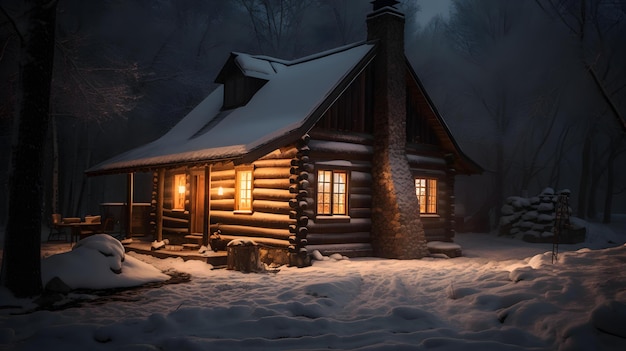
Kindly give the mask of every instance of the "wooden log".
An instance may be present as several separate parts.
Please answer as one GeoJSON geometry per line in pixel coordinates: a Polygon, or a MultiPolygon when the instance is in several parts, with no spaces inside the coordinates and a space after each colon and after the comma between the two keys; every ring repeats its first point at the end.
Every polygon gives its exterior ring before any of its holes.
{"type": "Polygon", "coordinates": [[[288,158],[294,158],[298,150],[297,149],[294,145],[290,145],[279,149],[277,149],[259,158],[259,160],[265,160],[274,159],[281,158],[279,159],[288,158]]]}
{"type": "Polygon", "coordinates": [[[211,180],[214,185],[216,183],[215,182],[224,180],[233,179],[235,178],[235,172],[234,167],[233,169],[218,171],[212,170],[211,175],[211,180]]]}
{"type": "Polygon", "coordinates": [[[291,194],[288,190],[280,189],[258,188],[253,188],[253,199],[258,200],[276,200],[281,201],[288,202],[289,199],[293,198],[293,194],[291,194]]]}
{"type": "Polygon", "coordinates": [[[350,193],[353,194],[367,195],[371,195],[372,191],[371,187],[353,186],[355,185],[351,183],[352,186],[350,186],[350,193]]]}
{"type": "Polygon", "coordinates": [[[164,234],[167,233],[177,235],[181,235],[189,233],[187,228],[183,228],[169,227],[163,226],[163,230],[164,234]]]}
{"type": "Polygon", "coordinates": [[[371,239],[369,232],[352,232],[348,233],[337,234],[319,233],[312,233],[307,236],[308,243],[313,245],[326,244],[356,243],[369,243],[371,239]]]}
{"type": "Polygon", "coordinates": [[[372,181],[372,177],[371,173],[367,172],[357,171],[352,171],[350,175],[350,181],[351,186],[358,187],[370,187],[371,189],[372,181]]]}
{"type": "Polygon", "coordinates": [[[420,168],[410,167],[412,174],[417,175],[424,177],[442,177],[446,175],[445,170],[428,169],[424,168],[420,168]]]}
{"type": "Polygon", "coordinates": [[[219,187],[226,188],[234,188],[235,186],[235,181],[234,177],[229,179],[224,179],[215,181],[211,180],[211,191],[219,189],[219,187]]]}
{"type": "Polygon", "coordinates": [[[350,194],[349,199],[349,203],[351,207],[360,208],[370,208],[371,206],[372,195],[361,194],[350,194]]]}
{"type": "Polygon", "coordinates": [[[290,218],[293,219],[297,220],[299,217],[304,216],[305,216],[310,219],[313,218],[314,218],[315,214],[313,210],[297,211],[292,210],[290,213],[290,218]]]}
{"type": "Polygon", "coordinates": [[[370,218],[371,216],[371,209],[369,208],[360,208],[350,207],[349,210],[349,216],[352,218],[370,218]]]}
{"type": "Polygon", "coordinates": [[[277,239],[258,237],[250,237],[235,235],[224,234],[220,236],[222,241],[228,242],[232,240],[239,239],[248,239],[253,241],[258,244],[270,246],[275,247],[286,248],[290,245],[288,240],[277,239]]]}
{"type": "Polygon", "coordinates": [[[309,217],[304,215],[297,217],[297,225],[301,227],[305,227],[308,225],[309,221],[309,217]]]}
{"type": "Polygon", "coordinates": [[[155,195],[152,200],[154,208],[155,220],[155,235],[154,239],[161,241],[163,240],[163,215],[164,195],[165,173],[164,169],[159,169],[159,171],[155,173],[157,180],[155,187],[155,195]]]}
{"type": "Polygon", "coordinates": [[[189,218],[189,213],[184,211],[175,211],[171,209],[163,209],[163,216],[166,217],[179,218],[188,220],[189,218]]]}
{"type": "Polygon", "coordinates": [[[162,220],[165,222],[168,222],[174,224],[172,225],[177,227],[181,225],[187,225],[189,222],[189,220],[185,218],[179,218],[166,216],[162,216],[162,220]]]}
{"type": "Polygon", "coordinates": [[[283,214],[288,215],[291,210],[291,208],[288,201],[282,201],[260,200],[253,200],[252,208],[256,211],[267,213],[278,214],[283,214]]]}
{"type": "Polygon", "coordinates": [[[299,144],[300,146],[307,145],[311,138],[309,134],[307,133],[300,138],[299,144]]]}
{"type": "Polygon", "coordinates": [[[223,195],[219,195],[220,190],[218,189],[220,188],[212,188],[211,191],[211,200],[230,199],[234,199],[235,195],[235,189],[233,188],[227,188],[223,187],[221,191],[223,195]]]}
{"type": "Polygon", "coordinates": [[[213,223],[227,224],[257,227],[275,228],[282,229],[287,229],[290,224],[295,224],[295,220],[289,218],[289,215],[264,213],[254,212],[250,214],[240,214],[229,211],[212,211],[211,218],[213,223]]]}
{"type": "Polygon", "coordinates": [[[342,142],[357,144],[369,145],[373,145],[373,136],[368,134],[364,134],[348,133],[332,130],[319,128],[313,128],[309,133],[312,140],[322,140],[342,142]]]}
{"type": "Polygon", "coordinates": [[[296,155],[297,158],[301,158],[305,156],[309,156],[311,149],[308,145],[308,142],[307,145],[302,146],[298,148],[298,151],[296,155]]]}
{"type": "Polygon", "coordinates": [[[278,168],[290,167],[292,162],[292,159],[284,159],[280,158],[282,159],[263,159],[253,162],[253,165],[258,168],[269,167],[267,168],[280,167],[278,168]]]}
{"type": "Polygon", "coordinates": [[[372,153],[362,152],[355,152],[351,150],[338,150],[332,151],[316,150],[312,150],[309,155],[312,160],[321,160],[325,159],[340,160],[349,160],[354,161],[365,162],[370,161],[372,157],[372,153]]]}
{"type": "Polygon", "coordinates": [[[299,190],[296,195],[295,198],[299,201],[306,200],[306,198],[310,198],[309,193],[307,190],[299,190]]]}
{"type": "Polygon", "coordinates": [[[213,163],[212,166],[212,171],[216,172],[218,171],[229,170],[233,170],[234,168],[234,163],[229,161],[230,162],[223,162],[213,163]]]}
{"type": "Polygon", "coordinates": [[[211,210],[228,210],[233,211],[234,209],[234,199],[211,199],[211,204],[210,202],[211,210]]]}
{"type": "Polygon", "coordinates": [[[348,220],[350,221],[340,222],[316,219],[314,222],[309,222],[308,227],[310,233],[339,233],[362,232],[369,232],[371,229],[371,219],[367,218],[352,218],[348,220]]]}
{"type": "MultiPolygon", "coordinates": [[[[253,183],[255,188],[264,188],[279,189],[283,189],[288,190],[290,185],[288,177],[283,178],[273,179],[254,179],[253,183]]],[[[288,173],[288,168],[287,171],[288,173]]]]}
{"type": "Polygon", "coordinates": [[[261,271],[263,266],[259,258],[259,249],[258,245],[255,244],[251,245],[227,245],[227,269],[231,270],[235,270],[248,273],[261,271]]]}
{"type": "MultiPolygon", "coordinates": [[[[259,238],[277,239],[284,240],[286,245],[289,237],[291,235],[288,229],[267,228],[261,227],[253,227],[240,225],[220,224],[219,229],[221,232],[220,237],[229,236],[259,238]]],[[[211,231],[214,232],[218,227],[217,225],[211,225],[211,231]]]]}
{"type": "Polygon", "coordinates": [[[285,179],[288,181],[290,174],[290,167],[267,167],[265,168],[256,168],[253,173],[254,179],[285,179]]]}

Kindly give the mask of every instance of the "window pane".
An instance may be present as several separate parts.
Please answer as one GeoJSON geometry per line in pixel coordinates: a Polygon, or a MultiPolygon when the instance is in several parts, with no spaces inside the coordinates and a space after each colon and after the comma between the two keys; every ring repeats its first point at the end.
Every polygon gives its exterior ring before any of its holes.
{"type": "Polygon", "coordinates": [[[183,210],[185,206],[186,184],[186,178],[185,174],[175,174],[174,177],[173,200],[173,209],[183,210]]]}
{"type": "Polygon", "coordinates": [[[427,213],[437,213],[437,180],[435,179],[429,179],[428,182],[428,187],[427,194],[428,192],[427,205],[427,213]]]}
{"type": "Polygon", "coordinates": [[[237,172],[237,185],[238,189],[237,194],[238,199],[237,204],[237,210],[252,210],[252,170],[243,170],[237,172]]]}
{"type": "Polygon", "coordinates": [[[318,214],[331,214],[331,187],[332,171],[318,171],[318,197],[317,210],[318,214]]]}
{"type": "Polygon", "coordinates": [[[318,173],[318,183],[317,187],[318,191],[317,200],[318,200],[317,209],[318,214],[335,215],[343,215],[347,214],[347,208],[346,204],[347,194],[347,173],[342,171],[334,171],[320,170],[318,173]]]}
{"type": "Polygon", "coordinates": [[[415,181],[416,195],[418,198],[418,200],[420,208],[420,213],[425,213],[426,211],[426,204],[427,200],[426,193],[426,179],[420,178],[416,178],[415,181]]]}

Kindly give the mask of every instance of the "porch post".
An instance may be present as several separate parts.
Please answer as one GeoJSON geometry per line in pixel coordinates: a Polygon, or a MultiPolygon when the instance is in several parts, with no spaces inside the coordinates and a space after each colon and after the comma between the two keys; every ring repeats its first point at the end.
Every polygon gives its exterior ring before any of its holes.
{"type": "Polygon", "coordinates": [[[133,207],[134,183],[134,173],[127,173],[127,198],[126,219],[127,217],[126,224],[126,238],[132,238],[132,229],[133,207]]]}
{"type": "Polygon", "coordinates": [[[161,168],[158,171],[157,187],[156,212],[156,236],[155,240],[159,242],[163,241],[163,213],[164,191],[165,169],[161,168]]]}
{"type": "Polygon", "coordinates": [[[202,244],[208,247],[209,240],[210,224],[210,202],[211,192],[210,194],[211,186],[211,176],[212,164],[207,165],[209,166],[205,166],[204,173],[205,171],[204,195],[205,193],[204,200],[204,216],[203,231],[202,244]]]}

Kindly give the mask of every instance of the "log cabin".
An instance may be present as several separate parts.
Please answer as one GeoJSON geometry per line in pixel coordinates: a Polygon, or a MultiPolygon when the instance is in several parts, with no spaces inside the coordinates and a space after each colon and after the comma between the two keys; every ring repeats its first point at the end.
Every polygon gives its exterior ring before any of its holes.
{"type": "Polygon", "coordinates": [[[233,239],[248,239],[274,250],[273,261],[299,266],[309,265],[311,252],[317,250],[323,254],[338,253],[351,257],[372,256],[405,259],[420,258],[428,254],[427,241],[452,241],[454,236],[454,181],[456,175],[469,175],[481,172],[481,168],[462,152],[404,54],[404,15],[395,7],[396,1],[375,0],[367,21],[367,40],[291,61],[264,56],[232,52],[214,81],[220,85],[183,119],[161,138],[92,167],[85,172],[89,175],[128,174],[130,183],[135,172],[153,173],[151,219],[153,239],[193,245],[210,245],[218,251],[233,239]]]}

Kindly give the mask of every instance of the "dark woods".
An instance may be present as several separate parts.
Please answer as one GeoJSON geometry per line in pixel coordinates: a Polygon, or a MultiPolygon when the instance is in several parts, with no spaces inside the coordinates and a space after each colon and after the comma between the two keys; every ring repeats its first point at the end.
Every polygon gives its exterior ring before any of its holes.
{"type": "MultiPolygon", "coordinates": [[[[9,195],[0,200],[0,224],[7,227],[6,236],[33,232],[16,241],[7,238],[4,251],[23,252],[28,263],[18,263],[19,268],[37,275],[40,221],[55,211],[78,216],[98,212],[98,203],[123,199],[114,189],[123,189],[123,177],[86,178],[82,172],[91,165],[161,136],[212,90],[217,72],[232,50],[291,59],[365,39],[365,15],[372,9],[369,0],[240,0],[82,1],[76,0],[38,1],[3,0],[0,4],[0,148],[9,151],[14,140],[14,152],[0,152],[0,193],[9,195]]],[[[407,18],[405,39],[407,55],[464,150],[488,171],[481,176],[459,177],[457,188],[457,213],[473,221],[475,230],[489,230],[506,196],[538,193],[545,187],[572,189],[572,206],[579,217],[610,221],[612,213],[626,211],[625,158],[626,62],[626,3],[612,0],[453,0],[448,16],[437,16],[424,23],[415,21],[421,1],[405,1],[400,5],[407,18]]],[[[40,289],[34,282],[24,294],[40,289]]],[[[9,282],[8,268],[3,271],[3,282],[9,282]]]]}

